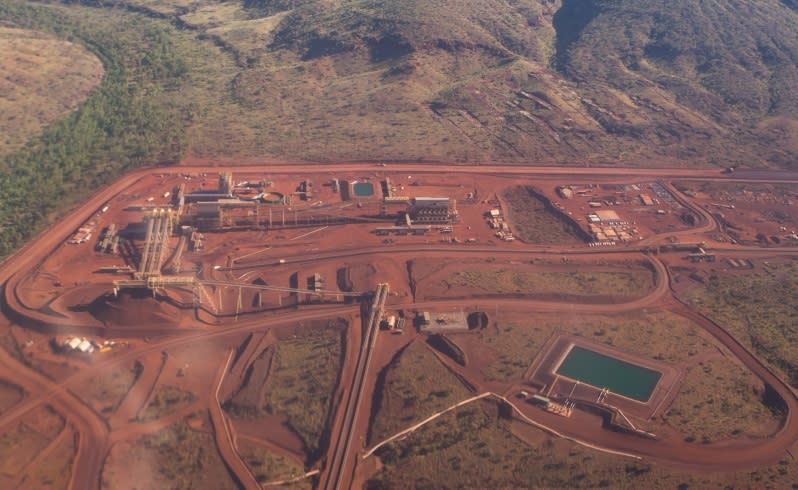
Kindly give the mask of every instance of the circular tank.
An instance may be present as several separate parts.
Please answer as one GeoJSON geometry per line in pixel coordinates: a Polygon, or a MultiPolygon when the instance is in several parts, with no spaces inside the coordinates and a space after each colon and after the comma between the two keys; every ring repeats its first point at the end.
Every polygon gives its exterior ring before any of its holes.
{"type": "Polygon", "coordinates": [[[278,204],[283,203],[284,199],[283,194],[276,192],[264,192],[261,198],[263,202],[271,204],[278,204]]]}

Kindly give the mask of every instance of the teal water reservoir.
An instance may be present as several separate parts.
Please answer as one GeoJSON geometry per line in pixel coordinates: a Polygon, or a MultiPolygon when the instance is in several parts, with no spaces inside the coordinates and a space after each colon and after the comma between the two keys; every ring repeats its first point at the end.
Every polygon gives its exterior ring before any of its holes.
{"type": "Polygon", "coordinates": [[[643,402],[647,402],[663,373],[646,368],[605,355],[579,346],[573,346],[571,350],[556,371],[557,374],[591,385],[599,389],[605,388],[614,393],[643,402]]]}
{"type": "Polygon", "coordinates": [[[356,197],[369,197],[374,195],[374,185],[369,182],[355,182],[353,185],[353,192],[356,197]]]}

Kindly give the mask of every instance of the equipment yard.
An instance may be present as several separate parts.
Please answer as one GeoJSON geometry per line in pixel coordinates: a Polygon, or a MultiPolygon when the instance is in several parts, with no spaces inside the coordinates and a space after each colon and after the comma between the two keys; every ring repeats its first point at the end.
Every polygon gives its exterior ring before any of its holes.
{"type": "Polygon", "coordinates": [[[750,277],[765,284],[775,264],[793,264],[798,251],[795,175],[775,172],[721,174],[715,170],[576,168],[351,163],[308,166],[281,164],[229,167],[176,166],[133,172],[103,189],[10,258],[0,268],[3,283],[0,370],[0,488],[43,487],[50,478],[40,461],[52,457],[71,489],[154,487],[270,488],[281,484],[323,489],[444,487],[456,472],[465,486],[511,487],[510,472],[527,472],[530,486],[649,486],[653,480],[716,485],[718,473],[735,474],[731,481],[752,486],[755,472],[770,475],[774,487],[798,480],[794,457],[798,431],[795,366],[763,352],[767,340],[750,338],[719,285],[750,277]],[[578,457],[601,481],[570,479],[578,457]],[[474,467],[489,461],[492,469],[481,475],[474,467]],[[627,468],[620,474],[604,471],[610,465],[627,468]]]}

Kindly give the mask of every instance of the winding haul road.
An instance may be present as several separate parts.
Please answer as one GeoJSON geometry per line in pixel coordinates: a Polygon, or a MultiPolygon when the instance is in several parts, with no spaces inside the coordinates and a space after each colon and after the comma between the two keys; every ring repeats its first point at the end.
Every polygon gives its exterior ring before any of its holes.
{"type": "MultiPolygon", "coordinates": [[[[795,417],[798,401],[795,390],[775,374],[722,327],[676,301],[671,293],[669,270],[657,257],[643,255],[631,248],[609,250],[565,247],[517,247],[511,251],[469,245],[438,247],[407,245],[388,248],[372,247],[318,253],[285,258],[289,262],[314,262],[340,259],[359,255],[408,254],[416,252],[464,255],[479,254],[624,254],[650,261],[656,278],[656,288],[645,296],[627,303],[610,305],[568,304],[569,310],[591,313],[629,311],[661,303],[694,321],[712,335],[786,402],[787,412],[780,430],[770,438],[750,441],[734,441],[719,448],[708,445],[691,445],[672,440],[652,441],[630,437],[596,428],[574,434],[568,420],[539,411],[531,415],[562,432],[607,448],[687,467],[721,470],[750,468],[778,461],[798,438],[798,424],[795,417]]],[[[357,306],[335,306],[292,312],[273,318],[241,321],[225,327],[188,333],[140,347],[87,367],[56,384],[0,349],[0,366],[9,378],[27,391],[27,398],[0,416],[0,431],[8,430],[23,417],[41,406],[50,405],[66,417],[79,433],[78,446],[70,481],[70,489],[99,489],[102,465],[109,448],[109,428],[101,417],[69,391],[106,369],[153,351],[261,329],[268,326],[354,313],[357,306]]],[[[306,172],[294,164],[261,166],[176,167],[142,170],[126,175],[107,187],[96,192],[81,206],[70,213],[57,225],[41,234],[5,261],[0,268],[5,311],[13,318],[33,323],[53,322],[53,318],[24,308],[16,294],[16,285],[76,229],[109,200],[150,173],[171,174],[208,171],[233,171],[241,173],[297,174],[306,172]]],[[[731,175],[720,175],[716,169],[642,169],[535,167],[498,165],[487,166],[451,166],[451,171],[462,174],[483,174],[512,177],[582,177],[591,181],[626,181],[643,178],[662,180],[693,179],[742,182],[798,182],[798,174],[770,171],[737,172],[731,175]]],[[[693,205],[667,182],[667,186],[681,204],[693,210],[701,218],[697,228],[684,232],[685,236],[712,231],[717,225],[710,212],[693,205]]],[[[352,475],[356,458],[331,446],[326,458],[336,475],[352,475]]],[[[565,303],[492,298],[491,303],[522,304],[527,308],[543,311],[564,311],[565,303]]],[[[367,164],[315,164],[313,172],[375,172],[375,165],[367,164]]],[[[377,171],[429,174],[440,173],[440,167],[415,164],[389,164],[377,171]]],[[[253,484],[233,450],[234,441],[228,440],[224,458],[248,488],[253,484]]],[[[333,424],[341,429],[333,438],[344,441],[348,449],[354,429],[353,423],[333,424]]],[[[797,254],[798,249],[763,250],[756,248],[744,248],[750,254],[797,254]]],[[[436,307],[463,304],[461,300],[412,304],[413,308],[436,307]]],[[[350,396],[363,390],[366,377],[354,374],[350,396]]],[[[341,483],[348,478],[324,478],[326,488],[342,488],[341,483]]],[[[64,319],[64,328],[94,328],[64,319]]],[[[221,420],[216,428],[216,437],[223,437],[227,425],[221,420]]],[[[651,237],[643,245],[657,245],[657,238],[651,237]]],[[[373,346],[377,334],[362,341],[373,346]]],[[[729,251],[744,250],[740,247],[727,247],[729,251]]]]}

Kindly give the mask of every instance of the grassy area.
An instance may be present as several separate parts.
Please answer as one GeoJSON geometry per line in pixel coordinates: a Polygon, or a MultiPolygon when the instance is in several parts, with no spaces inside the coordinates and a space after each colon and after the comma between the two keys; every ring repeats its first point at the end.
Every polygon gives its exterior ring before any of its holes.
{"type": "Polygon", "coordinates": [[[13,333],[9,330],[5,335],[0,336],[0,347],[7,351],[10,355],[23,364],[30,366],[30,360],[25,356],[19,343],[13,333]]]}
{"type": "MultiPolygon", "coordinates": [[[[483,373],[488,380],[509,381],[513,379],[521,379],[524,373],[546,340],[551,334],[550,327],[542,325],[519,325],[512,322],[501,326],[498,335],[483,336],[482,340],[494,351],[495,360],[483,368],[483,373]]],[[[457,342],[457,338],[452,338],[453,342],[457,342]]]]}
{"type": "Polygon", "coordinates": [[[570,297],[593,296],[611,296],[631,298],[642,296],[652,288],[651,272],[643,269],[635,270],[631,272],[545,272],[523,271],[502,267],[497,267],[483,270],[466,270],[458,271],[442,281],[448,287],[457,286],[477,289],[492,293],[519,293],[533,295],[562,295],[570,297]]]}
{"type": "Polygon", "coordinates": [[[675,400],[666,415],[668,422],[683,434],[687,440],[705,443],[740,435],[765,436],[772,434],[776,427],[774,414],[761,402],[761,388],[759,394],[755,393],[756,379],[750,372],[727,358],[705,360],[690,368],[675,400]]]}
{"type": "Polygon", "coordinates": [[[127,448],[123,454],[113,451],[103,468],[102,488],[117,489],[154,488],[177,488],[184,489],[193,488],[238,489],[237,485],[228,472],[216,449],[214,440],[210,434],[194,432],[182,422],[178,422],[156,432],[146,435],[127,448]]]}
{"type": "Polygon", "coordinates": [[[395,442],[378,452],[386,467],[367,483],[367,488],[374,490],[388,488],[516,488],[521,481],[526,488],[589,488],[618,486],[632,489],[651,481],[648,466],[614,460],[614,465],[599,466],[609,458],[600,454],[592,453],[566,441],[554,440],[540,434],[533,434],[535,444],[526,444],[513,434],[513,423],[499,417],[494,402],[484,402],[463,407],[434,421],[401,441],[395,442]]]}
{"type": "MultiPolygon", "coordinates": [[[[277,481],[290,479],[298,477],[305,473],[305,469],[301,463],[283,455],[274,452],[257,445],[245,442],[240,442],[239,445],[240,454],[243,460],[251,469],[259,483],[263,483],[271,481],[277,481]]],[[[291,486],[291,488],[302,489],[308,489],[313,488],[309,480],[301,480],[291,486]]]]}
{"type": "Polygon", "coordinates": [[[23,399],[25,393],[23,389],[16,385],[11,383],[4,379],[0,379],[0,414],[11,408],[23,399]]]}
{"type": "Polygon", "coordinates": [[[747,194],[754,193],[765,193],[770,195],[778,201],[786,200],[793,196],[795,191],[794,186],[789,184],[746,182],[718,182],[696,181],[679,181],[678,183],[674,183],[675,187],[681,191],[689,195],[699,193],[704,194],[713,200],[724,202],[730,200],[739,201],[748,198],[747,194]]]}
{"type": "Polygon", "coordinates": [[[705,286],[694,289],[683,295],[683,299],[695,306],[732,333],[737,339],[750,348],[773,368],[783,373],[793,386],[798,387],[798,324],[795,320],[797,304],[795,293],[798,288],[798,258],[786,262],[761,266],[750,272],[713,274],[705,286]]]}
{"type": "Polygon", "coordinates": [[[586,240],[587,236],[572,219],[554,208],[531,187],[523,186],[515,186],[505,190],[502,194],[502,199],[508,209],[504,210],[514,235],[521,240],[529,243],[550,244],[557,244],[580,243],[586,240]]]}
{"type": "Polygon", "coordinates": [[[192,393],[184,391],[177,387],[164,385],[165,386],[159,386],[151,401],[147,405],[137,416],[138,422],[145,422],[158,419],[164,416],[174,412],[190,404],[195,398],[192,393]]]}
{"type": "Polygon", "coordinates": [[[37,431],[25,423],[19,423],[16,427],[3,434],[0,438],[0,475],[12,477],[17,475],[18,472],[40,452],[46,447],[49,442],[49,438],[44,434],[37,431]]]}
{"type": "Polygon", "coordinates": [[[10,427],[0,438],[0,477],[14,477],[46,447],[53,440],[61,433],[65,426],[65,420],[48,406],[35,409],[27,415],[17,424],[10,427]]]}
{"type": "Polygon", "coordinates": [[[69,485],[69,479],[67,476],[71,471],[76,449],[75,445],[76,439],[74,434],[70,428],[69,432],[58,439],[56,446],[52,447],[46,458],[41,458],[28,472],[26,477],[22,482],[22,486],[28,488],[35,488],[45,490],[54,490],[67,489],[69,485]]]}
{"type": "Polygon", "coordinates": [[[310,454],[316,454],[321,448],[323,434],[326,429],[331,412],[332,395],[336,385],[341,367],[341,361],[343,342],[341,330],[335,327],[310,330],[295,339],[282,341],[276,347],[273,371],[262,409],[268,414],[285,414],[291,426],[301,438],[310,454]]]}
{"type": "Polygon", "coordinates": [[[64,113],[74,109],[101,80],[103,73],[102,65],[97,57],[80,46],[62,41],[37,31],[0,27],[0,56],[7,61],[0,66],[0,93],[5,94],[0,100],[0,151],[0,158],[20,148],[26,140],[39,132],[43,126],[64,113]]]}
{"type": "Polygon", "coordinates": [[[365,486],[370,490],[397,488],[437,489],[452,488],[555,488],[763,488],[788,488],[798,472],[796,466],[786,461],[756,472],[722,473],[691,473],[674,470],[601,453],[565,440],[555,439],[519,422],[501,419],[493,402],[484,402],[461,408],[436,420],[402,440],[392,443],[378,452],[385,466],[365,486]]]}
{"type": "Polygon", "coordinates": [[[185,101],[178,102],[193,79],[187,76],[202,50],[188,45],[190,37],[171,28],[168,23],[119,10],[91,8],[75,5],[37,4],[14,0],[0,4],[0,15],[6,24],[18,28],[43,31],[88,49],[103,62],[106,77],[77,110],[48,125],[39,136],[1,161],[0,185],[4,196],[0,212],[0,255],[6,255],[48,223],[51,213],[64,212],[86,195],[86,189],[95,189],[124,171],[141,165],[176,161],[185,151],[186,122],[191,116],[185,101]],[[59,199],[39,199],[44,195],[59,195],[59,199]]]}
{"type": "Polygon", "coordinates": [[[108,417],[113,414],[137,379],[141,372],[143,366],[137,361],[133,361],[128,364],[115,366],[109,371],[94,377],[87,383],[84,391],[85,397],[95,410],[104,416],[108,417]]]}
{"type": "MultiPolygon", "coordinates": [[[[664,150],[680,146],[685,158],[692,152],[707,155],[724,139],[712,125],[719,123],[728,127],[731,121],[764,122],[796,103],[795,94],[788,93],[791,77],[780,61],[798,51],[798,35],[793,31],[786,38],[766,33],[780,25],[786,27],[794,17],[795,3],[774,1],[718,4],[706,9],[690,1],[671,2],[623,0],[611,3],[590,1],[581,9],[578,2],[563,2],[562,15],[553,20],[560,39],[572,41],[558,46],[557,60],[561,71],[579,80],[588,77],[593,81],[583,94],[602,105],[615,98],[619,102],[616,111],[596,117],[607,130],[619,135],[634,134],[640,142],[654,136],[664,150]],[[644,106],[643,112],[679,105],[687,111],[660,126],[642,122],[632,113],[636,105],[644,106]],[[702,136],[707,146],[700,150],[698,134],[678,142],[666,132],[679,124],[687,124],[702,136]],[[623,92],[630,104],[624,109],[619,92],[623,92]],[[645,80],[649,88],[637,85],[645,80]],[[714,60],[711,66],[705,65],[708,59],[714,60]]],[[[768,137],[758,131],[745,136],[735,131],[737,141],[729,140],[729,144],[739,148],[739,156],[721,157],[717,162],[752,164],[756,160],[768,159],[787,164],[795,151],[794,138],[768,137]],[[749,140],[764,138],[748,148],[749,140]],[[761,152],[753,161],[747,154],[761,152]],[[767,142],[776,143],[777,148],[767,148],[767,142]]]]}
{"type": "MultiPolygon", "coordinates": [[[[325,160],[399,160],[579,162],[638,164],[652,162],[776,161],[787,165],[795,154],[794,119],[788,116],[795,98],[787,89],[789,61],[797,44],[791,34],[783,42],[761,41],[769,53],[760,55],[748,37],[743,64],[715,39],[728,35],[696,29],[689,32],[698,47],[706,37],[713,49],[725,52],[720,65],[732,72],[703,76],[700,64],[684,71],[680,63],[665,63],[655,54],[675,43],[664,42],[671,30],[650,37],[654,17],[672,21],[675,14],[652,0],[642,5],[625,0],[610,9],[629,26],[607,26],[619,20],[595,10],[593,1],[574,14],[585,19],[572,27],[562,19],[572,17],[573,3],[495,0],[408,0],[398,4],[381,0],[354,0],[329,4],[319,0],[219,2],[200,0],[110,0],[92,9],[70,6],[91,21],[122,5],[174,20],[181,29],[168,28],[170,38],[193,36],[198,51],[219,51],[210,63],[189,55],[187,76],[198,78],[174,99],[185,108],[186,152],[202,157],[268,156],[325,160]],[[771,114],[748,110],[752,100],[762,109],[762,95],[775,89],[771,114]],[[647,23],[641,26],[627,12],[636,11],[647,23]],[[747,126],[747,116],[763,124],[747,126]]],[[[757,21],[748,26],[764,40],[770,24],[783,24],[790,11],[776,4],[757,10],[757,21]]],[[[724,29],[731,25],[738,8],[711,7],[708,12],[721,15],[724,29]]],[[[703,10],[691,15],[717,27],[703,10]]],[[[682,53],[690,67],[695,53],[682,53]]]]}
{"type": "Polygon", "coordinates": [[[245,383],[224,407],[234,415],[243,416],[257,416],[257,412],[262,407],[261,391],[268,380],[275,350],[274,348],[269,347],[262,352],[258,356],[250,365],[245,383]]]}
{"type": "Polygon", "coordinates": [[[430,415],[470,396],[470,391],[452,374],[446,369],[429,349],[421,342],[413,342],[405,348],[380,375],[378,390],[375,394],[375,405],[369,435],[369,443],[373,444],[400,431],[430,415]]]}
{"type": "Polygon", "coordinates": [[[638,354],[645,357],[661,360],[676,365],[703,351],[711,348],[711,344],[699,334],[695,326],[685,318],[666,312],[629,314],[622,317],[566,314],[557,316],[545,315],[527,316],[512,312],[500,312],[497,331],[489,329],[478,333],[483,342],[493,350],[496,359],[482,371],[488,379],[504,381],[520,379],[542,346],[554,333],[573,334],[638,354]]]}

